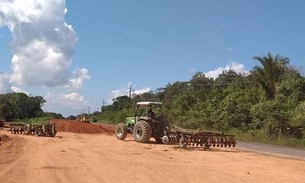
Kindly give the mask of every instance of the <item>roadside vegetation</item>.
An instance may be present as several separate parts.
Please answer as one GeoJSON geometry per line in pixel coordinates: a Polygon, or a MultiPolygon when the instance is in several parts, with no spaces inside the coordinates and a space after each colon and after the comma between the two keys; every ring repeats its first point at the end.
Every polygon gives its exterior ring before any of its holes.
{"type": "Polygon", "coordinates": [[[112,104],[102,107],[102,112],[94,112],[89,118],[99,121],[107,121],[110,123],[116,123],[123,122],[126,116],[131,116],[136,102],[146,100],[162,101],[164,105],[164,112],[172,124],[185,128],[219,131],[235,134],[238,139],[248,141],[268,143],[298,147],[305,147],[305,139],[304,135],[305,121],[305,80],[304,76],[298,68],[293,67],[289,62],[289,58],[268,53],[266,56],[253,58],[257,65],[247,74],[239,74],[232,70],[225,71],[215,79],[206,77],[202,72],[196,72],[189,81],[178,81],[170,83],[154,92],[145,93],[140,95],[135,95],[130,98],[127,96],[121,96],[114,99],[112,104]]]}
{"type": "Polygon", "coordinates": [[[43,104],[46,102],[41,96],[28,96],[27,94],[23,93],[10,93],[6,94],[0,94],[0,120],[12,122],[36,123],[46,122],[47,121],[54,118],[59,119],[64,118],[61,114],[46,112],[45,113],[42,109],[43,104]]]}

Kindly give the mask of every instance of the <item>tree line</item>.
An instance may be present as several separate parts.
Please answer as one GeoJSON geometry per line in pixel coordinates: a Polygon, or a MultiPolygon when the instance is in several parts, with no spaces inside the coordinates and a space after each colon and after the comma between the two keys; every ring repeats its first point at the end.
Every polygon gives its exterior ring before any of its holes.
{"type": "Polygon", "coordinates": [[[234,129],[247,133],[250,131],[260,131],[271,136],[292,136],[298,138],[302,138],[305,125],[305,79],[301,72],[290,64],[289,58],[268,53],[266,56],[262,57],[257,56],[253,59],[257,61],[257,65],[247,74],[240,74],[232,70],[224,71],[215,79],[207,77],[203,72],[196,72],[189,81],[177,81],[173,83],[169,83],[156,91],[133,96],[132,98],[125,96],[121,96],[113,99],[113,104],[102,107],[102,112],[95,112],[90,116],[96,120],[109,121],[113,123],[118,123],[123,121],[128,116],[132,116],[134,107],[137,101],[150,100],[159,101],[163,102],[164,113],[171,122],[176,125],[187,128],[196,128],[226,131],[234,129]]]}
{"type": "Polygon", "coordinates": [[[43,104],[47,101],[41,96],[28,96],[27,94],[23,93],[8,93],[6,94],[0,94],[0,120],[9,121],[15,121],[28,119],[41,117],[58,118],[62,118],[64,117],[60,114],[53,113],[49,112],[44,112],[42,109],[43,104]]]}

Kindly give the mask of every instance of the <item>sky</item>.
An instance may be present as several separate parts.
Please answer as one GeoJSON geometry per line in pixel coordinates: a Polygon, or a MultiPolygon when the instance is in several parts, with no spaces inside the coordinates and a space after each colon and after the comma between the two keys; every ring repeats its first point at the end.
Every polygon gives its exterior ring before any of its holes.
{"type": "Polygon", "coordinates": [[[259,63],[252,58],[256,56],[266,56],[268,52],[291,58],[289,63],[302,71],[305,65],[305,1],[301,0],[288,1],[284,0],[257,0],[253,1],[235,0],[188,0],[97,0],[78,1],[68,0],[0,0],[0,93],[21,92],[34,96],[43,96],[46,101],[43,107],[43,111],[60,113],[65,116],[100,110],[103,100],[105,105],[111,104],[113,98],[128,94],[129,85],[132,89],[132,93],[139,93],[156,90],[176,81],[189,81],[196,72],[204,72],[206,76],[215,78],[224,70],[232,69],[239,73],[246,73],[259,63]]]}

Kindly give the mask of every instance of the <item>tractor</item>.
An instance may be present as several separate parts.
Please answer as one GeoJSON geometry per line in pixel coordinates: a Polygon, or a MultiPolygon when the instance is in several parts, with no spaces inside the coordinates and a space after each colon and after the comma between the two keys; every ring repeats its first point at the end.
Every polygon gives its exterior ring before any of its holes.
{"type": "Polygon", "coordinates": [[[157,102],[144,101],[142,102],[138,102],[135,109],[135,113],[133,117],[127,117],[124,123],[117,124],[115,130],[116,138],[120,140],[124,140],[128,133],[132,134],[135,141],[142,143],[146,143],[149,142],[150,138],[153,137],[157,143],[164,144],[179,144],[180,148],[185,148],[188,146],[199,147],[203,147],[204,149],[208,149],[211,147],[235,147],[236,143],[234,135],[228,135],[221,132],[201,131],[190,131],[183,129],[175,128],[171,128],[169,123],[165,118],[162,112],[162,102],[157,102]]]}
{"type": "Polygon", "coordinates": [[[167,132],[170,128],[169,124],[166,120],[163,114],[162,109],[162,103],[160,102],[143,101],[137,103],[136,106],[134,116],[126,118],[124,123],[117,124],[115,130],[116,138],[120,140],[124,140],[128,133],[132,134],[135,141],[142,143],[146,143],[149,142],[150,138],[153,137],[157,143],[162,143],[162,138],[167,132]]]}

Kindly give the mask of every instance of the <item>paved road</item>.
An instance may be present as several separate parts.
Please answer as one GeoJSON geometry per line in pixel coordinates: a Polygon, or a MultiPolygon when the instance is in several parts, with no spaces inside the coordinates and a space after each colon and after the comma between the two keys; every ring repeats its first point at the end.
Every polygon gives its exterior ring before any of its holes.
{"type": "Polygon", "coordinates": [[[277,146],[264,144],[256,143],[240,142],[240,140],[237,144],[236,148],[252,151],[264,153],[272,154],[289,157],[305,160],[305,149],[298,149],[286,147],[277,146]]]}

